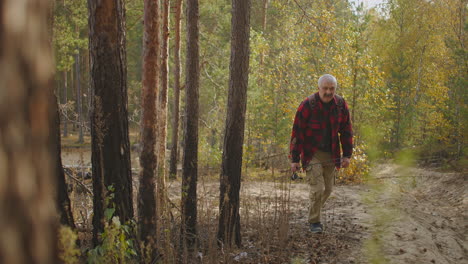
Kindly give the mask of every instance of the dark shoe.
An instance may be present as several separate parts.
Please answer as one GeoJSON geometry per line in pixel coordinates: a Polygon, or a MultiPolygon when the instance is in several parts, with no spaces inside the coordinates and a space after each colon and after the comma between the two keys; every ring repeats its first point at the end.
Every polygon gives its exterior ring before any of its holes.
{"type": "Polygon", "coordinates": [[[314,223],[310,224],[310,231],[313,233],[315,233],[319,234],[323,232],[323,226],[319,221],[318,223],[314,223]]]}

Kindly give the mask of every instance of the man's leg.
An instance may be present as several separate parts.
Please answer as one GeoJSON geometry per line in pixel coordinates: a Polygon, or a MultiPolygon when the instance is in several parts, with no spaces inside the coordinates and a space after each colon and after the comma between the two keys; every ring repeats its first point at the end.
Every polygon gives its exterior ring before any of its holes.
{"type": "Polygon", "coordinates": [[[320,218],[322,203],[322,198],[325,187],[324,188],[323,168],[320,160],[314,157],[311,161],[309,166],[307,168],[306,172],[306,176],[310,186],[310,192],[309,215],[308,220],[309,224],[318,223],[320,222],[320,218]]]}
{"type": "Polygon", "coordinates": [[[332,166],[325,166],[323,167],[324,185],[324,191],[321,202],[322,206],[323,207],[326,201],[329,197],[331,194],[334,185],[336,172],[335,166],[333,163],[332,166]]]}

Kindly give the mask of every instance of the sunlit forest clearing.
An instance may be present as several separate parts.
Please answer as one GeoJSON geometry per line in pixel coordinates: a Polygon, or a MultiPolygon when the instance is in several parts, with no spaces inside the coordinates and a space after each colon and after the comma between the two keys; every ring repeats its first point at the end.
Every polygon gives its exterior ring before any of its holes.
{"type": "MultiPolygon", "coordinates": [[[[466,153],[468,80],[466,0],[375,0],[371,6],[352,0],[100,0],[0,0],[0,263],[400,263],[468,263],[466,178],[468,170],[466,153]],[[322,210],[323,232],[314,233],[308,219],[312,184],[306,166],[293,178],[291,146],[296,141],[292,132],[302,103],[321,88],[318,79],[326,73],[336,77],[336,92],[346,103],[336,100],[336,111],[347,111],[352,125],[352,154],[349,167],[339,169],[333,181],[334,188],[322,210]]],[[[330,121],[322,129],[333,136],[335,123],[330,121]]],[[[345,145],[340,127],[338,148],[345,145]]],[[[309,101],[312,113],[316,104],[309,101]]]]}

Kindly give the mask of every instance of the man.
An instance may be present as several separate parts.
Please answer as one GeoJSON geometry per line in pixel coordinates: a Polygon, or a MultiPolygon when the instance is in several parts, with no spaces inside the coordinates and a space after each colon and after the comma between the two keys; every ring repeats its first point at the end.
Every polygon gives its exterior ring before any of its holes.
{"type": "Polygon", "coordinates": [[[310,185],[310,203],[308,220],[311,232],[316,233],[323,233],[323,226],[320,221],[321,209],[332,191],[336,170],[341,167],[345,168],[349,166],[353,148],[352,143],[353,140],[352,129],[348,107],[344,99],[335,94],[337,87],[337,82],[335,77],[329,74],[325,74],[318,79],[318,91],[304,100],[298,108],[293,125],[290,147],[291,169],[293,173],[300,169],[300,160],[302,163],[302,169],[306,171],[306,176],[310,185]],[[340,143],[343,151],[343,155],[341,158],[340,143]]]}

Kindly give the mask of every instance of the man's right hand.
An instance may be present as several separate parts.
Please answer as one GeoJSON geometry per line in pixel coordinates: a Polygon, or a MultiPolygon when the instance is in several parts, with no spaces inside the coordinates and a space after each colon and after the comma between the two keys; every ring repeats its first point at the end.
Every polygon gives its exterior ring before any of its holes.
{"type": "Polygon", "coordinates": [[[293,173],[300,169],[300,163],[291,163],[291,169],[293,173]]]}

